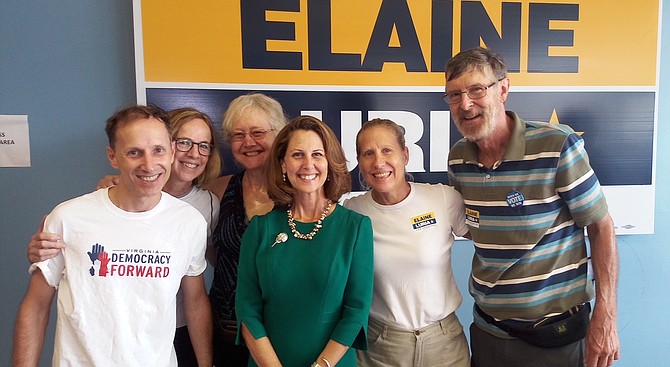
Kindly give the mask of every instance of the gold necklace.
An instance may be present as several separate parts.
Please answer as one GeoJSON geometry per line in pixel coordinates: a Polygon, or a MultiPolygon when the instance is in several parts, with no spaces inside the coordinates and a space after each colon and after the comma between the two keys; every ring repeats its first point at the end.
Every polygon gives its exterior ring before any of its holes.
{"type": "Polygon", "coordinates": [[[328,199],[325,209],[316,223],[313,230],[309,233],[305,234],[300,233],[296,228],[290,207],[287,211],[288,217],[288,224],[294,237],[305,240],[312,240],[313,238],[319,231],[322,227],[322,223],[329,211],[332,205],[332,201],[328,199]]]}

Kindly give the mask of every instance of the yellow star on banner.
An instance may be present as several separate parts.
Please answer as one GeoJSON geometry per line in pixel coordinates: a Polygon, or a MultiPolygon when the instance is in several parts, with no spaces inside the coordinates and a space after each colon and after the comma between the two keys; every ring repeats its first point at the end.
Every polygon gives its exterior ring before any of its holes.
{"type": "MultiPolygon", "coordinates": [[[[549,123],[556,124],[560,124],[559,119],[557,115],[557,113],[555,109],[553,109],[552,114],[550,118],[549,123]]],[[[576,131],[577,134],[581,136],[584,132],[580,132],[576,131]]]]}

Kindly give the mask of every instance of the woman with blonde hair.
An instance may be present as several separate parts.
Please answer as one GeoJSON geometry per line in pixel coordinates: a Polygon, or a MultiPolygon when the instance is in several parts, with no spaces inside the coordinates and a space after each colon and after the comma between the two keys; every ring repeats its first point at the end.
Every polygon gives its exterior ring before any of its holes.
{"type": "Polygon", "coordinates": [[[216,194],[221,200],[219,219],[212,237],[212,245],[208,250],[208,258],[214,266],[214,275],[209,295],[212,308],[214,335],[214,360],[216,366],[246,366],[250,354],[244,345],[236,345],[237,323],[235,304],[238,264],[240,253],[241,239],[251,219],[255,216],[265,214],[274,209],[274,203],[268,195],[267,184],[267,170],[271,147],[278,133],[286,124],[286,118],[282,107],[277,100],[260,93],[253,93],[237,97],[230,103],[223,117],[222,134],[225,144],[230,147],[234,160],[243,170],[236,174],[219,177],[206,187],[216,194]]]}

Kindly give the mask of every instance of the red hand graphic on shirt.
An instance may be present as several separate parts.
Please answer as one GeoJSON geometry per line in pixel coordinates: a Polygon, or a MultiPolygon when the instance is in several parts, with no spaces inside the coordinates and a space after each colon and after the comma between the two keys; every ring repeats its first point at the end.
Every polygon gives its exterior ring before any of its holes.
{"type": "Polygon", "coordinates": [[[100,266],[99,275],[103,277],[106,277],[108,270],[107,264],[108,264],[110,260],[107,252],[103,252],[99,255],[98,259],[100,262],[100,266]]]}

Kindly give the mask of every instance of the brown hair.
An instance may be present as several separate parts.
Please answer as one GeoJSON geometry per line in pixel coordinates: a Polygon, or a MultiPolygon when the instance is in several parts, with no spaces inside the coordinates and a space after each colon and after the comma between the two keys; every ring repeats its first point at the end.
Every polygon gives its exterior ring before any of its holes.
{"type": "Polygon", "coordinates": [[[212,139],[209,143],[213,145],[212,153],[209,157],[204,170],[194,181],[195,186],[202,187],[220,175],[222,166],[222,160],[218,148],[215,129],[211,120],[208,115],[193,108],[186,107],[172,110],[168,112],[170,123],[170,129],[171,137],[175,138],[178,131],[187,123],[195,119],[201,119],[207,124],[212,139]]]}
{"type": "Polygon", "coordinates": [[[271,151],[270,160],[268,164],[268,194],[277,206],[289,207],[293,200],[294,190],[290,183],[283,180],[282,169],[281,165],[285,155],[293,132],[299,130],[314,131],[322,140],[328,165],[328,178],[324,184],[325,196],[332,201],[337,202],[343,194],[351,191],[351,177],[347,167],[345,154],[334,132],[323,121],[311,116],[298,116],[290,121],[279,133],[275,140],[271,151]]]}
{"type": "Polygon", "coordinates": [[[460,76],[471,69],[475,69],[483,73],[486,67],[490,67],[497,80],[507,77],[507,71],[504,59],[500,55],[489,49],[481,47],[476,47],[460,52],[448,61],[445,68],[445,77],[448,82],[460,76]]]}
{"type": "Polygon", "coordinates": [[[105,129],[108,139],[110,148],[112,148],[113,150],[116,137],[116,132],[119,126],[136,120],[143,119],[154,118],[162,122],[165,126],[167,132],[170,133],[169,118],[166,112],[162,109],[153,105],[146,106],[142,105],[132,105],[117,112],[107,119],[105,129]]]}
{"type": "Polygon", "coordinates": [[[365,130],[376,127],[381,127],[389,129],[395,137],[397,142],[402,149],[406,149],[405,133],[405,129],[393,121],[388,119],[375,118],[375,119],[365,122],[361,128],[358,132],[356,136],[356,149],[357,157],[360,156],[359,137],[365,130]]]}

